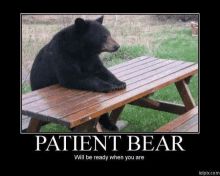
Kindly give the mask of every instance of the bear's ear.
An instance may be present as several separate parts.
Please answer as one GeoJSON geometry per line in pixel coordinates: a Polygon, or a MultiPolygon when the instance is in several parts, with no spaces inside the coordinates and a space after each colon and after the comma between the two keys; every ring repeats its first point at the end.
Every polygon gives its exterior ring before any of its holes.
{"type": "Polygon", "coordinates": [[[75,21],[75,25],[76,29],[79,33],[79,34],[83,34],[87,29],[87,26],[85,21],[81,18],[77,18],[75,21]]]}
{"type": "Polygon", "coordinates": [[[104,16],[103,15],[97,19],[95,20],[101,24],[103,23],[103,20],[104,16]]]}

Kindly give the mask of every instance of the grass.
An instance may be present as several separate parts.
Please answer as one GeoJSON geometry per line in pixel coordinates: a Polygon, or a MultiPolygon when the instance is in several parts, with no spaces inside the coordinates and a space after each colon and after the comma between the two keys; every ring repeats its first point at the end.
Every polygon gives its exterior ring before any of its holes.
{"type": "MultiPolygon", "coordinates": [[[[112,36],[116,38],[116,41],[121,44],[120,50],[114,53],[105,53],[101,55],[102,60],[107,67],[113,66],[142,55],[148,55],[152,57],[185,61],[192,62],[198,62],[198,38],[192,35],[191,30],[182,25],[172,24],[151,24],[151,26],[145,26],[141,23],[136,23],[129,17],[122,17],[118,22],[119,27],[117,29],[117,34],[111,24],[106,22],[105,26],[111,31],[113,31],[112,36]],[[135,29],[131,27],[135,25],[135,29]]],[[[177,115],[130,105],[126,105],[120,117],[120,119],[128,121],[128,125],[122,129],[122,132],[151,132],[179,116],[177,115]]],[[[30,65],[33,61],[33,57],[30,58],[25,51],[29,51],[31,47],[35,46],[34,53],[42,47],[42,45],[49,41],[50,36],[47,36],[47,32],[41,33],[43,25],[37,25],[36,30],[44,37],[40,42],[38,36],[26,36],[24,44],[22,43],[23,50],[22,53],[25,63],[22,59],[22,68],[29,64],[30,65]]],[[[181,104],[182,102],[175,85],[171,85],[156,92],[151,98],[181,104]]],[[[192,79],[189,85],[189,88],[196,103],[198,106],[198,74],[195,74],[192,79]]],[[[68,132],[70,131],[63,126],[52,123],[41,128],[41,132],[68,132]]],[[[57,25],[45,25],[49,28],[44,28],[54,33],[62,28],[57,25]]],[[[22,86],[22,93],[27,93],[31,90],[28,82],[22,86]]],[[[136,18],[140,20],[145,19],[145,17],[137,16],[136,18]]],[[[34,25],[31,26],[27,25],[25,29],[34,27],[34,25]]],[[[112,20],[108,16],[109,21],[112,20]]],[[[33,53],[31,53],[32,57],[33,53]]]]}
{"type": "Polygon", "coordinates": [[[29,85],[26,81],[22,86],[22,94],[24,94],[30,92],[31,90],[30,83],[29,85]]]}

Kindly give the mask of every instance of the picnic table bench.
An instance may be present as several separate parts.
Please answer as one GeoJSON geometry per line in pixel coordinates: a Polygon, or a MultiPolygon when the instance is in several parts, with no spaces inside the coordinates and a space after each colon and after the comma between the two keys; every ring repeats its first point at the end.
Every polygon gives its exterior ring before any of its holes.
{"type": "Polygon", "coordinates": [[[198,106],[196,106],[196,107],[188,111],[182,115],[168,123],[157,129],[155,132],[198,132],[198,106]]]}
{"type": "Polygon", "coordinates": [[[142,56],[137,58],[108,68],[119,80],[125,81],[127,86],[126,89],[116,91],[108,93],[97,92],[82,90],[70,89],[63,87],[58,84],[27,93],[22,95],[22,132],[39,132],[41,127],[46,124],[52,122],[62,125],[70,129],[74,132],[103,132],[98,122],[100,115],[110,111],[112,111],[110,116],[115,124],[123,109],[126,104],[130,104],[159,110],[182,115],[188,111],[196,107],[196,105],[190,92],[188,86],[191,76],[198,72],[198,64],[193,62],[188,62],[156,58],[146,56],[142,56]],[[184,105],[179,105],[168,102],[160,101],[149,99],[149,96],[156,91],[165,87],[174,83],[175,83],[184,105]]]}

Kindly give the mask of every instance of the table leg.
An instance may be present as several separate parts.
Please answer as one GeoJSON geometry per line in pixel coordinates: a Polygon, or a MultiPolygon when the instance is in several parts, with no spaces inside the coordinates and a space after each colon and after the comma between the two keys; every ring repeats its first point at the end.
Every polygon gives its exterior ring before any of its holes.
{"type": "Polygon", "coordinates": [[[34,117],[32,117],[29,124],[27,131],[28,132],[39,132],[43,121],[38,119],[34,117]]]}
{"type": "Polygon", "coordinates": [[[178,90],[184,104],[186,109],[186,111],[188,111],[194,108],[196,105],[192,96],[189,89],[188,85],[185,80],[181,80],[175,83],[175,84],[178,90]]]}
{"type": "Polygon", "coordinates": [[[187,84],[189,84],[193,76],[193,75],[190,76],[184,79],[187,84]]]}
{"type": "Polygon", "coordinates": [[[122,106],[113,110],[110,115],[110,118],[113,122],[113,124],[116,124],[117,121],[125,106],[125,105],[122,106]]]}

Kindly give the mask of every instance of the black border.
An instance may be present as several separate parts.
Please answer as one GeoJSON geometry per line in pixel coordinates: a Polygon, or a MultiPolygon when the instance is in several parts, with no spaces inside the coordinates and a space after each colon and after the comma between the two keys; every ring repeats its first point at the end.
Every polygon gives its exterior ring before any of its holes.
{"type": "MultiPolygon", "coordinates": [[[[144,174],[148,174],[151,169],[157,174],[159,172],[163,174],[168,173],[170,174],[174,171],[176,175],[179,175],[180,173],[190,175],[199,175],[199,171],[207,171],[211,169],[216,170],[218,163],[219,150],[218,139],[217,135],[219,132],[217,126],[205,118],[211,119],[211,114],[208,114],[208,116],[203,115],[206,125],[205,125],[204,121],[201,126],[200,117],[201,106],[200,101],[200,64],[201,66],[200,57],[200,13],[195,13],[199,15],[199,38],[198,43],[199,48],[198,52],[199,56],[198,60],[199,66],[198,78],[199,84],[199,99],[198,103],[199,109],[199,133],[190,133],[186,134],[182,133],[142,133],[128,133],[128,135],[133,135],[137,136],[141,138],[143,134],[144,135],[152,135],[156,141],[160,140],[163,135],[168,139],[168,145],[170,145],[170,138],[174,135],[181,136],[183,140],[183,147],[186,151],[162,151],[158,152],[154,151],[150,152],[144,152],[140,151],[134,152],[130,152],[126,151],[127,145],[127,135],[122,133],[118,134],[104,134],[106,133],[99,134],[95,133],[89,134],[76,134],[80,136],[91,135],[95,135],[101,139],[105,135],[121,135],[123,142],[120,144],[121,150],[117,152],[116,151],[116,155],[142,155],[147,158],[141,163],[146,163],[145,167],[138,165],[143,168],[144,168],[145,172],[144,174]],[[206,128],[210,125],[216,128],[210,133],[210,129],[206,128]],[[161,169],[165,165],[167,169],[161,169]],[[178,170],[176,173],[176,168],[178,170]]],[[[58,134],[63,135],[72,135],[69,133],[44,133],[24,134],[20,132],[19,139],[19,143],[15,143],[15,146],[20,146],[21,160],[26,162],[30,161],[33,166],[40,161],[40,166],[46,166],[50,163],[51,164],[57,164],[60,166],[63,164],[81,163],[80,164],[88,162],[89,161],[75,161],[72,155],[81,153],[89,155],[100,155],[104,154],[108,155],[112,155],[115,153],[110,151],[88,152],[74,152],[70,151],[66,152],[57,152],[53,150],[49,152],[43,151],[40,152],[36,151],[36,136],[40,135],[45,136],[49,141],[53,135],[58,139],[58,134]]],[[[22,45],[21,30],[21,13],[20,16],[20,123],[20,131],[21,127],[21,83],[21,49],[22,45]]],[[[116,13],[122,15],[131,13],[116,13]]],[[[98,15],[101,13],[91,13],[94,15],[98,15]]],[[[174,14],[172,13],[161,13],[164,14],[174,14]]],[[[143,13],[139,13],[135,15],[140,15],[143,13]]],[[[111,13],[107,13],[107,14],[115,15],[111,13]]],[[[115,163],[119,163],[122,161],[118,161],[115,163]]],[[[134,162],[130,162],[133,166],[134,162]]],[[[102,162],[94,162],[97,163],[104,163],[102,162]]],[[[135,170],[140,169],[136,167],[135,170]]],[[[77,13],[80,14],[86,14],[84,13],[77,13]]],[[[51,13],[47,14],[50,15],[51,13]]]]}

